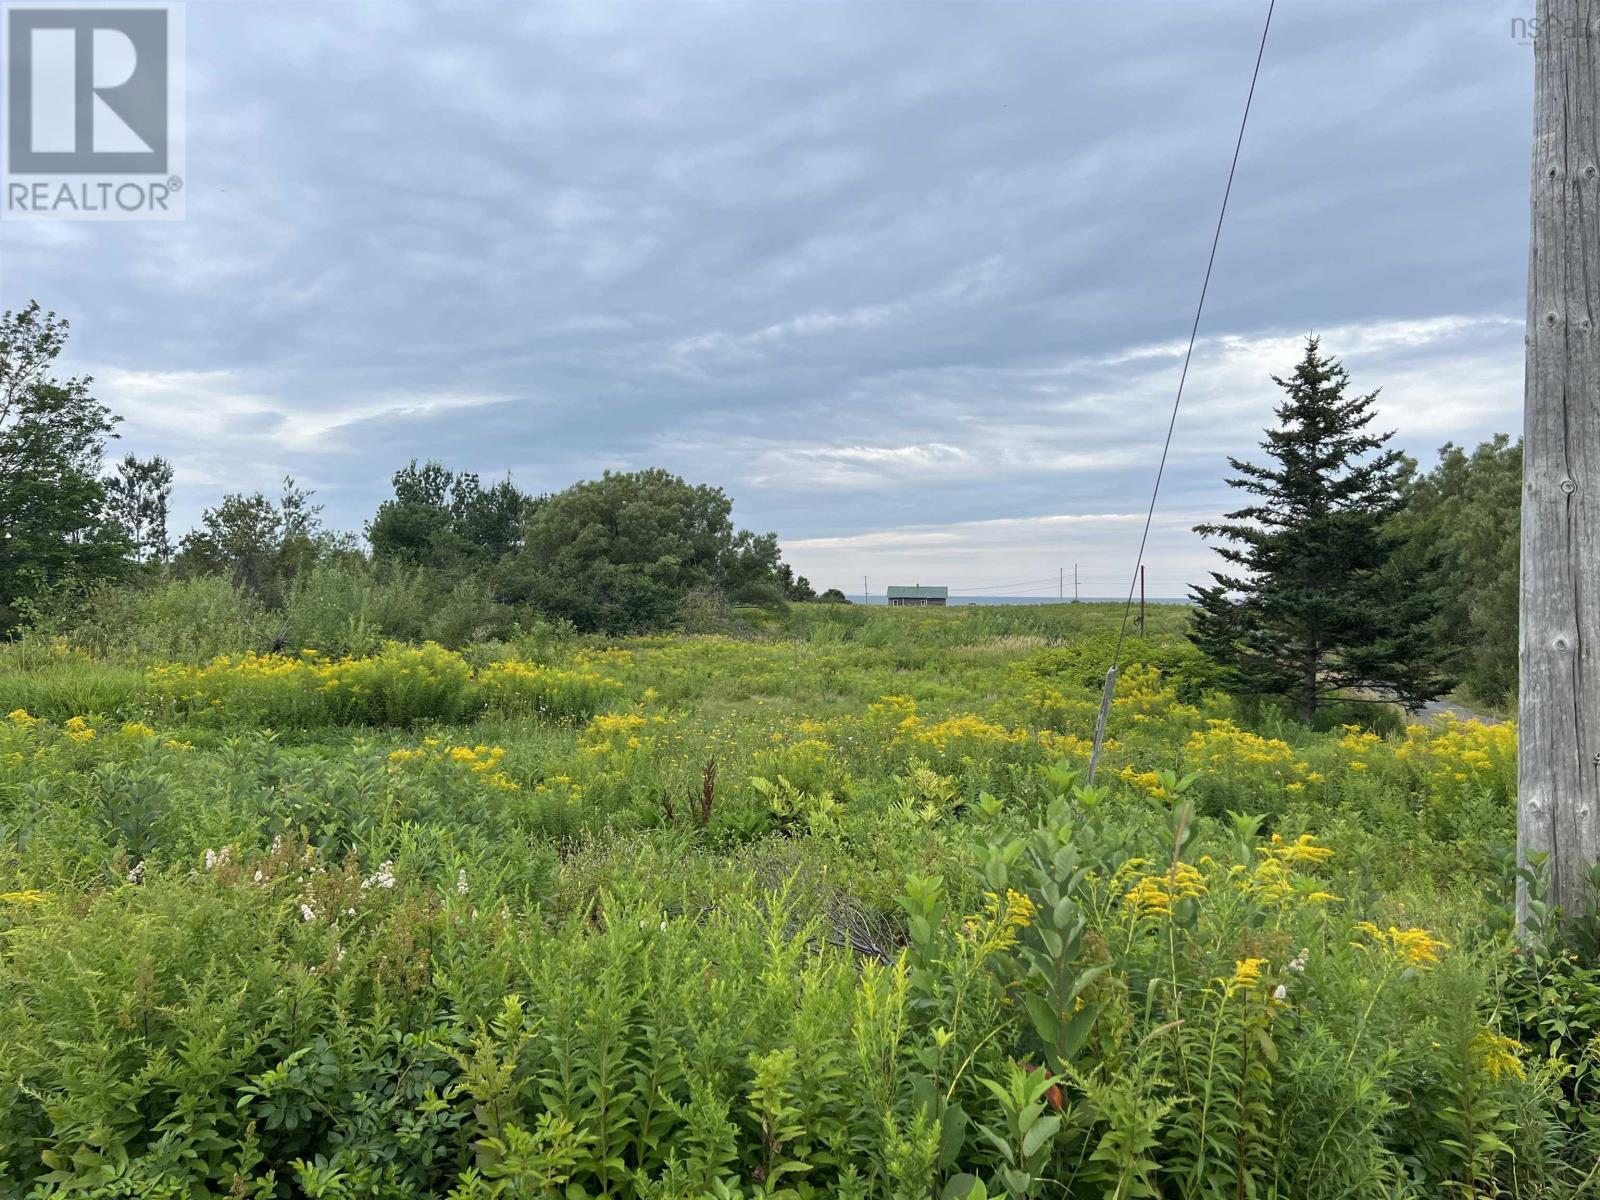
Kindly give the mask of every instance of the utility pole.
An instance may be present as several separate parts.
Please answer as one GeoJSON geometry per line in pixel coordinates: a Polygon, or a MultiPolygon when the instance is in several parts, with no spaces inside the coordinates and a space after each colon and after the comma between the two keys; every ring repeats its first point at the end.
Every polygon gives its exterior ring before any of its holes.
{"type": "Polygon", "coordinates": [[[1058,567],[1058,599],[1064,599],[1064,567],[1058,567]]]}
{"type": "Polygon", "coordinates": [[[865,574],[863,577],[863,603],[870,603],[870,592],[868,586],[868,578],[865,574]]]}
{"type": "Polygon", "coordinates": [[[1079,600],[1079,579],[1078,564],[1074,563],[1074,601],[1076,604],[1079,600]]]}
{"type": "MultiPolygon", "coordinates": [[[[1600,336],[1595,327],[1600,310],[1600,169],[1595,159],[1600,140],[1600,0],[1539,0],[1534,52],[1536,105],[1534,133],[1521,539],[1518,864],[1543,854],[1549,879],[1548,901],[1576,917],[1593,903],[1587,875],[1600,859],[1600,336]]],[[[1519,883],[1517,914],[1522,925],[1530,914],[1527,887],[1519,883]]]]}

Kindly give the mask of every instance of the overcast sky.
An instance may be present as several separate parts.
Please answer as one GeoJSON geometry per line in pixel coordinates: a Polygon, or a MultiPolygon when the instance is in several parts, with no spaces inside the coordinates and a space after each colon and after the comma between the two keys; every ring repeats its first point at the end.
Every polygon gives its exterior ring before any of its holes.
{"type": "MultiPolygon", "coordinates": [[[[96,376],[98,396],[126,419],[116,449],[173,459],[178,531],[227,490],[273,488],[285,473],[316,489],[331,524],[357,530],[413,456],[548,491],[609,469],[661,466],[728,490],[740,525],[779,533],[788,558],[819,587],[918,582],[1031,593],[1077,561],[1087,596],[1125,588],[1264,14],[1264,4],[1020,1],[914,3],[270,3],[194,0],[188,5],[188,219],[182,223],[0,223],[0,309],[37,299],[72,320],[69,368],[96,376]]],[[[1533,1],[1279,2],[1148,559],[1152,594],[1177,595],[1210,564],[1189,526],[1228,507],[1225,455],[1252,451],[1305,333],[1316,330],[1364,390],[1381,387],[1381,419],[1416,456],[1520,426],[1532,53],[1512,32],[1533,1]]]]}

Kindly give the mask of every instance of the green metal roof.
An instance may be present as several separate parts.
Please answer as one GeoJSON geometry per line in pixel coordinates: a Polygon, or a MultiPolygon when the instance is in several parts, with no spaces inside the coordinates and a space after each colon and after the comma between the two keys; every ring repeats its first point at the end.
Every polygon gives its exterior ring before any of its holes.
{"type": "Polygon", "coordinates": [[[917,586],[890,585],[887,590],[887,597],[892,598],[948,598],[948,588],[944,586],[917,586]]]}

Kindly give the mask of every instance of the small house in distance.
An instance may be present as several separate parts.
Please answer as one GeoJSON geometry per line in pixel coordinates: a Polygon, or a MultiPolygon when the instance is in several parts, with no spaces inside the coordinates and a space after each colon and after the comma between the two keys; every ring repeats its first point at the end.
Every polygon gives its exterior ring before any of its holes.
{"type": "Polygon", "coordinates": [[[891,585],[887,588],[887,603],[891,606],[946,606],[948,599],[948,588],[943,586],[917,586],[891,585]]]}

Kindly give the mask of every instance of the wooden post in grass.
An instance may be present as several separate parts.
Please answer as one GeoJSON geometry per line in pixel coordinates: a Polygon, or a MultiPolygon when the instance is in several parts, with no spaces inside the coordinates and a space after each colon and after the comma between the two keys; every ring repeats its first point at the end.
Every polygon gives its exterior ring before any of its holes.
{"type": "MultiPolygon", "coordinates": [[[[1524,456],[1521,535],[1518,858],[1524,865],[1533,854],[1546,855],[1550,903],[1576,915],[1592,904],[1588,875],[1600,857],[1600,331],[1600,120],[1600,0],[1539,0],[1534,50],[1536,103],[1532,180],[1532,230],[1527,327],[1524,456]]],[[[1529,916],[1527,888],[1518,886],[1519,925],[1529,916]]]]}

